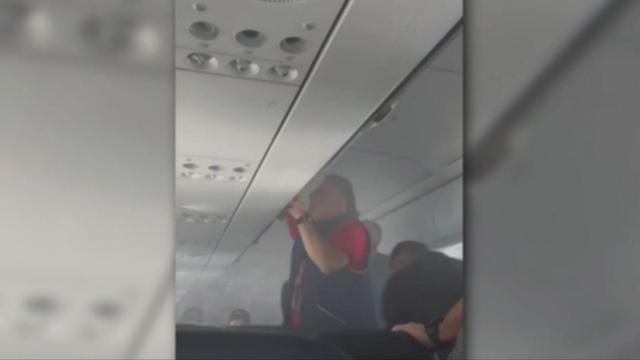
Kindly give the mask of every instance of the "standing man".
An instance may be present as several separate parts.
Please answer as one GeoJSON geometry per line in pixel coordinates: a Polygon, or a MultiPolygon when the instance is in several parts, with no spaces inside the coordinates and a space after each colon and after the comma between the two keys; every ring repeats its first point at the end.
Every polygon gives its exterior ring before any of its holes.
{"type": "Polygon", "coordinates": [[[352,185],[347,179],[336,175],[329,175],[310,195],[309,208],[306,212],[302,200],[298,198],[294,199],[289,206],[287,220],[291,236],[294,241],[291,258],[290,281],[291,288],[290,301],[284,299],[283,304],[290,305],[290,324],[296,330],[312,332],[346,329],[360,329],[375,328],[376,322],[371,289],[367,273],[370,243],[367,231],[359,220],[352,185]]]}

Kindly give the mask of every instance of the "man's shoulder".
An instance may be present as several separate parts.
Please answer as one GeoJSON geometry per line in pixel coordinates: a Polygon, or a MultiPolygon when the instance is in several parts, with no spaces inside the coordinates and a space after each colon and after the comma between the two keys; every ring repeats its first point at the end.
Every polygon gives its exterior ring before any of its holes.
{"type": "Polygon", "coordinates": [[[440,252],[430,250],[419,259],[416,262],[419,266],[433,268],[435,267],[442,268],[456,269],[457,270],[462,268],[463,261],[450,257],[440,252]]]}

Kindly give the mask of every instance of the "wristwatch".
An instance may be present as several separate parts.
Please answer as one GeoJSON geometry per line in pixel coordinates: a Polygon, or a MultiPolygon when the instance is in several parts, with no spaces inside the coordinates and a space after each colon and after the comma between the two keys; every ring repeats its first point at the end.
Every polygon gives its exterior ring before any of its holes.
{"type": "Polygon", "coordinates": [[[428,324],[424,325],[425,331],[435,348],[443,346],[445,343],[441,341],[440,337],[439,336],[439,328],[443,320],[444,319],[440,318],[428,324]]]}
{"type": "Polygon", "coordinates": [[[302,224],[311,220],[311,219],[308,213],[304,212],[299,218],[295,219],[296,226],[302,224]]]}

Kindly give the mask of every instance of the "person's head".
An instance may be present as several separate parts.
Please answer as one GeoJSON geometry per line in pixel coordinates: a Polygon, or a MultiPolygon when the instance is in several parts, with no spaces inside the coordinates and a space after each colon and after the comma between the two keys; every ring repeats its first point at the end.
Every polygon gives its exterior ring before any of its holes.
{"type": "Polygon", "coordinates": [[[338,175],[328,175],[323,181],[310,195],[309,213],[313,219],[320,220],[326,220],[345,215],[356,217],[358,216],[352,183],[347,179],[338,175]]]}
{"type": "Polygon", "coordinates": [[[241,309],[236,309],[231,312],[227,325],[231,327],[246,326],[250,325],[250,315],[247,310],[241,309]]]}
{"type": "Polygon", "coordinates": [[[201,325],[203,323],[204,319],[204,313],[202,309],[197,307],[190,307],[184,311],[181,318],[181,322],[187,324],[201,325]]]}
{"type": "Polygon", "coordinates": [[[407,241],[402,241],[395,246],[392,251],[389,259],[390,273],[393,275],[413,264],[417,259],[425,254],[429,251],[426,245],[417,241],[409,240],[407,241]]]}

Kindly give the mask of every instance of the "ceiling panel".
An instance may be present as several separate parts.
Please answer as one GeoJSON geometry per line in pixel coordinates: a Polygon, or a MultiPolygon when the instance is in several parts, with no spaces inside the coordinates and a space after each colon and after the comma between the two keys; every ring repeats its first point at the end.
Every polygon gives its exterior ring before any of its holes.
{"type": "Polygon", "coordinates": [[[408,87],[398,100],[396,106],[386,121],[363,134],[353,146],[356,149],[415,161],[423,166],[433,169],[439,168],[460,158],[462,154],[463,143],[462,106],[463,79],[461,74],[433,70],[426,68],[408,87]]]}
{"type": "Polygon", "coordinates": [[[459,30],[452,38],[449,43],[433,61],[429,66],[431,68],[435,70],[437,69],[460,73],[462,73],[464,68],[463,63],[464,58],[463,53],[463,49],[464,45],[463,40],[463,32],[459,30]]]}
{"type": "Polygon", "coordinates": [[[209,156],[222,159],[241,160],[255,164],[262,156],[284,116],[297,91],[297,87],[264,82],[243,80],[236,78],[202,74],[188,71],[178,70],[176,76],[176,149],[178,156],[209,156]]]}

